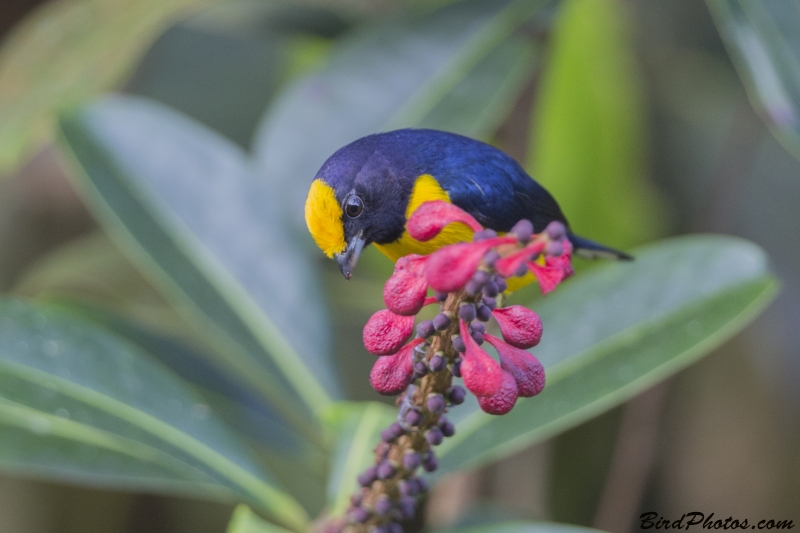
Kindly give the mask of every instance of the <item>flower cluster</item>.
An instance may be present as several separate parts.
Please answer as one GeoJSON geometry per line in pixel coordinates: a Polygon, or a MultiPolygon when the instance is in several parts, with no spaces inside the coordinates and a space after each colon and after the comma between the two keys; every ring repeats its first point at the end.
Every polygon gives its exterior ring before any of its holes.
{"type": "Polygon", "coordinates": [[[383,288],[386,308],[372,315],[362,332],[366,350],[379,356],[370,374],[371,385],[381,394],[400,395],[398,420],[382,432],[382,442],[375,448],[376,462],[357,479],[362,488],[352,499],[346,522],[335,526],[334,531],[381,533],[402,533],[399,521],[414,517],[418,495],[428,490],[425,481],[415,473],[420,467],[429,473],[438,467],[433,448],[456,431],[444,413],[465,400],[466,390],[452,381],[461,378],[466,389],[475,395],[482,411],[502,416],[513,408],[519,396],[531,397],[542,391],[546,380],[543,367],[528,350],[540,342],[543,324],[535,312],[518,305],[498,306],[510,283],[522,284],[535,278],[544,294],[551,291],[571,273],[571,247],[562,223],[553,222],[540,234],[534,234],[532,223],[523,219],[509,233],[501,236],[481,226],[473,217],[450,203],[439,201],[422,204],[407,222],[407,232],[421,242],[434,238],[447,224],[463,223],[474,232],[473,241],[445,246],[428,256],[408,255],[397,261],[394,272],[383,288]],[[428,305],[439,305],[435,318],[415,323],[415,316],[428,305]],[[486,325],[494,318],[502,338],[487,333],[486,325]],[[485,342],[492,346],[499,356],[499,363],[483,349],[485,342]]]}

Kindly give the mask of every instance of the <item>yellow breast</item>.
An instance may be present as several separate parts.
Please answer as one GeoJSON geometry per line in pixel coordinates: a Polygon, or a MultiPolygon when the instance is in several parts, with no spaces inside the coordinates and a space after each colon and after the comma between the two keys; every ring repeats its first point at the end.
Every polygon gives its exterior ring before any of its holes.
{"type": "MultiPolygon", "coordinates": [[[[412,254],[427,255],[444,246],[460,242],[472,241],[473,231],[465,225],[460,223],[455,223],[447,226],[435,237],[429,241],[421,242],[411,237],[405,229],[400,238],[392,243],[384,244],[374,244],[375,247],[395,263],[401,257],[412,254]]],[[[408,220],[414,212],[422,203],[430,201],[441,200],[451,203],[448,194],[431,175],[425,174],[418,177],[412,191],[406,213],[406,220],[408,220]]],[[[515,277],[507,279],[509,287],[508,292],[513,292],[535,281],[535,277],[531,272],[520,278],[515,277]]]]}
{"type": "MultiPolygon", "coordinates": [[[[447,225],[436,237],[428,241],[422,242],[411,237],[405,229],[400,238],[392,243],[384,244],[375,244],[376,248],[393,261],[397,261],[401,257],[411,254],[427,255],[446,245],[473,240],[473,232],[466,225],[459,223],[447,225]]],[[[418,177],[413,188],[406,211],[406,220],[408,220],[414,212],[421,204],[429,201],[442,200],[450,203],[450,199],[448,194],[431,175],[425,174],[418,177]]]]}

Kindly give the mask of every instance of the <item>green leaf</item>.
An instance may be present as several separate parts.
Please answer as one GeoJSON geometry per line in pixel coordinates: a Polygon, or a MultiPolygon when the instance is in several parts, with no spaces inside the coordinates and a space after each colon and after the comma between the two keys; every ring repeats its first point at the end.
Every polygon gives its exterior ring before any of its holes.
{"type": "Polygon", "coordinates": [[[273,183],[280,183],[285,196],[286,217],[294,222],[298,234],[306,235],[302,206],[311,180],[324,161],[340,147],[362,136],[380,131],[423,124],[428,126],[464,128],[464,134],[485,135],[502,119],[508,103],[497,101],[518,92],[526,80],[522,66],[531,59],[530,44],[509,36],[547,3],[543,0],[472,1],[451,5],[422,17],[401,18],[369,26],[342,39],[334,45],[327,67],[288,86],[268,111],[255,137],[253,150],[262,175],[273,183]]]}
{"type": "Polygon", "coordinates": [[[536,102],[527,167],[535,178],[556,198],[576,233],[616,247],[626,247],[652,239],[662,229],[665,218],[651,184],[646,179],[645,155],[646,119],[642,83],[637,74],[632,41],[628,34],[623,3],[619,0],[567,0],[562,6],[552,33],[552,42],[536,102]]]}
{"type": "Polygon", "coordinates": [[[226,533],[288,533],[288,530],[274,524],[265,521],[253,512],[248,506],[241,504],[235,510],[227,528],[226,533]]]}
{"type": "Polygon", "coordinates": [[[586,533],[599,532],[600,530],[568,524],[549,522],[536,522],[508,521],[506,522],[495,522],[477,525],[458,527],[450,529],[438,530],[434,533],[586,533]]]}
{"type": "Polygon", "coordinates": [[[695,236],[669,240],[637,250],[634,262],[609,264],[577,276],[541,302],[537,310],[545,324],[542,343],[532,351],[546,367],[547,383],[541,395],[531,399],[521,399],[509,414],[495,417],[481,413],[475,401],[452,411],[452,418],[458,422],[456,435],[440,446],[440,475],[465,467],[483,464],[555,435],[621,403],[694,362],[739,331],[762,311],[777,292],[777,282],[769,271],[766,257],[757,246],[731,237],[695,236]]]}
{"type": "Polygon", "coordinates": [[[106,331],[57,309],[31,306],[20,301],[0,300],[0,422],[3,438],[0,442],[0,466],[8,470],[95,485],[183,494],[249,502],[286,525],[301,530],[308,520],[305,511],[273,481],[251,457],[249,452],[184,383],[138,349],[106,331]]]}
{"type": "Polygon", "coordinates": [[[375,461],[373,450],[380,439],[380,432],[387,427],[396,419],[397,410],[387,405],[375,402],[363,402],[357,403],[342,402],[332,405],[326,414],[326,421],[338,437],[334,450],[331,472],[328,483],[329,515],[334,516],[343,515],[349,504],[349,498],[358,488],[357,475],[375,461]]]}
{"type": "Polygon", "coordinates": [[[329,322],[312,267],[283,228],[272,192],[254,179],[246,155],[230,141],[162,105],[136,97],[113,96],[96,103],[61,121],[65,142],[85,171],[78,176],[80,189],[119,247],[173,298],[190,319],[199,319],[228,365],[298,427],[312,425],[312,414],[325,407],[331,395],[338,395],[338,385],[329,355],[329,322]]]}
{"type": "Polygon", "coordinates": [[[591,533],[593,532],[598,533],[600,530],[567,524],[548,522],[535,522],[509,521],[508,522],[492,523],[442,530],[438,530],[434,533],[591,533]]]}
{"type": "Polygon", "coordinates": [[[10,172],[45,142],[51,139],[56,114],[64,108],[84,101],[90,97],[119,85],[127,77],[134,62],[158,34],[174,19],[189,9],[222,3],[226,0],[53,0],[43,5],[21,23],[5,40],[0,53],[0,175],[10,172]]]}
{"type": "Polygon", "coordinates": [[[708,6],[753,105],[760,113],[775,135],[796,157],[800,158],[800,4],[790,1],[736,0],[707,0],[708,6]]]}

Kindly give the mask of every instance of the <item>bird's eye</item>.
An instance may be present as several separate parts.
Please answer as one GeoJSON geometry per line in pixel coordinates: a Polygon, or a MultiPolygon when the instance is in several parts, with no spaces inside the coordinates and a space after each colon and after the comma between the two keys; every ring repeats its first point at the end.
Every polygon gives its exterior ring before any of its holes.
{"type": "Polygon", "coordinates": [[[345,207],[345,211],[346,215],[350,218],[357,218],[362,213],[363,209],[363,202],[361,198],[357,196],[352,196],[346,200],[345,207]]]}

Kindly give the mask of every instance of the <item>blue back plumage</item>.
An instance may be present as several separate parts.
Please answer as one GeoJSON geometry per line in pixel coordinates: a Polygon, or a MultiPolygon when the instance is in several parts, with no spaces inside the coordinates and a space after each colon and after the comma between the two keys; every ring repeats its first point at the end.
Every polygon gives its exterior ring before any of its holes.
{"type": "Polygon", "coordinates": [[[381,190],[387,193],[395,192],[397,201],[405,203],[414,181],[421,174],[431,174],[449,194],[452,202],[471,214],[485,226],[500,231],[508,231],[519,219],[526,218],[532,221],[537,231],[541,231],[552,219],[566,223],[566,219],[552,196],[536,182],[508,155],[486,143],[448,132],[423,129],[404,129],[365,137],[341,149],[329,159],[317,175],[339,190],[349,190],[363,185],[365,189],[376,180],[382,181],[381,190]]]}

